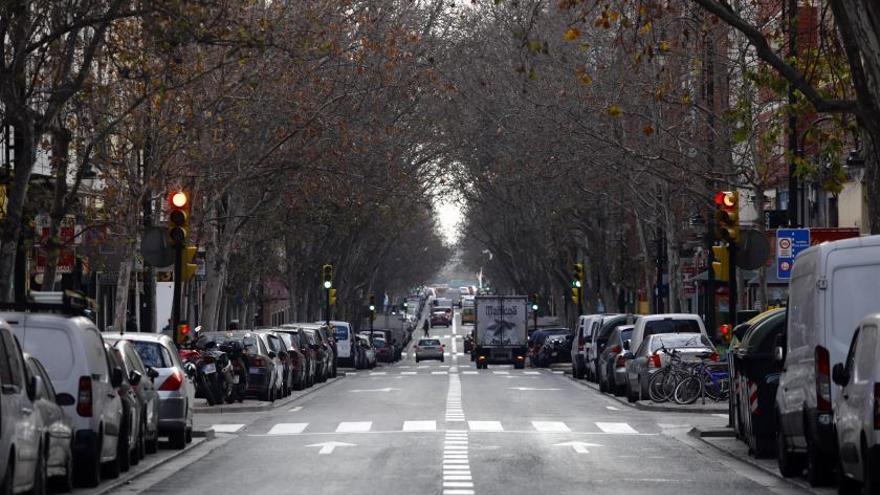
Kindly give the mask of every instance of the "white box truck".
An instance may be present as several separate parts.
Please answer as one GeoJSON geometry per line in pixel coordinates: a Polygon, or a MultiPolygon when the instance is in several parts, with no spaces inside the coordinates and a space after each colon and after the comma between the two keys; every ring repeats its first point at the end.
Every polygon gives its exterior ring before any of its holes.
{"type": "Polygon", "coordinates": [[[490,362],[494,364],[513,364],[516,369],[524,368],[527,348],[528,302],[527,296],[477,296],[474,300],[475,321],[474,326],[474,358],[477,368],[485,369],[490,362]]]}

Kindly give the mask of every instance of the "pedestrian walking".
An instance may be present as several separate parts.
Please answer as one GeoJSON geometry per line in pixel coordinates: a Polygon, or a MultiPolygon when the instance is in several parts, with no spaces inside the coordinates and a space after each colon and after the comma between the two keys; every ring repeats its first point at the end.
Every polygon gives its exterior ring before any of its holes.
{"type": "Polygon", "coordinates": [[[423,329],[425,337],[429,337],[429,331],[430,325],[428,320],[427,317],[424,321],[423,325],[423,329]]]}

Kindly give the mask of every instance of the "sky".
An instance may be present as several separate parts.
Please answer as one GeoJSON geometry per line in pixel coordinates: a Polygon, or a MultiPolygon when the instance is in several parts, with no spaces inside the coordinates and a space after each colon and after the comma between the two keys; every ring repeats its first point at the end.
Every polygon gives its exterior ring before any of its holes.
{"type": "Polygon", "coordinates": [[[439,222],[444,240],[448,243],[453,244],[457,242],[458,236],[457,227],[461,220],[461,214],[460,205],[453,196],[449,195],[436,199],[435,205],[439,222]]]}

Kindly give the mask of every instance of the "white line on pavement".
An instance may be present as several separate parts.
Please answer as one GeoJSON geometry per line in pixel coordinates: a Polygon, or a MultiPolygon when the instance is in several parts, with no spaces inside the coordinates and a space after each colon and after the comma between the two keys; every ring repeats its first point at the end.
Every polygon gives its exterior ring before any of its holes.
{"type": "Polygon", "coordinates": [[[245,425],[243,424],[215,424],[210,427],[217,433],[235,433],[241,430],[245,425]]]}
{"type": "Polygon", "coordinates": [[[348,433],[369,432],[372,425],[372,421],[364,421],[360,422],[340,422],[336,430],[337,433],[348,433]]]}
{"type": "Polygon", "coordinates": [[[615,423],[595,422],[596,426],[604,432],[606,433],[621,434],[637,434],[638,432],[626,423],[615,423]]]}
{"type": "Polygon", "coordinates": [[[500,421],[470,421],[468,422],[470,430],[474,431],[478,431],[499,432],[504,431],[500,421]]]}
{"type": "Polygon", "coordinates": [[[436,431],[437,428],[436,421],[428,421],[417,420],[413,421],[404,421],[403,426],[403,431],[436,431]]]}
{"type": "Polygon", "coordinates": [[[563,422],[555,421],[532,421],[532,424],[538,432],[551,432],[555,433],[564,432],[571,432],[570,428],[563,422]]]}
{"type": "Polygon", "coordinates": [[[308,423],[280,423],[275,425],[269,430],[268,435],[289,435],[302,433],[308,425],[308,423]]]}

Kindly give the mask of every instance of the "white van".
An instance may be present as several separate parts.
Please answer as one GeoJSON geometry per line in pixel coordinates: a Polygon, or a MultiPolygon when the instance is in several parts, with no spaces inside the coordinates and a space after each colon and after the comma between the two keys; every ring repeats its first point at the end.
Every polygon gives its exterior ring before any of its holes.
{"type": "Polygon", "coordinates": [[[356,349],[352,344],[354,343],[354,333],[350,323],[343,321],[331,321],[331,326],[334,330],[334,334],[337,348],[337,358],[340,366],[355,367],[356,349]]]}
{"type": "Polygon", "coordinates": [[[102,336],[91,320],[83,316],[51,313],[0,312],[0,319],[7,322],[22,345],[24,351],[35,357],[44,365],[57,394],[68,394],[75,399],[74,403],[63,407],[64,412],[70,419],[74,433],[73,456],[76,461],[75,471],[83,485],[95,486],[100,482],[102,465],[108,477],[118,476],[117,443],[124,408],[116,389],[123,381],[122,369],[110,367],[102,336]]]}
{"type": "Polygon", "coordinates": [[[880,489],[880,475],[875,468],[880,457],[880,390],[880,314],[873,314],[862,320],[853,336],[845,362],[833,364],[832,373],[833,382],[840,387],[835,395],[834,406],[834,420],[839,449],[842,474],[840,481],[842,493],[878,493],[880,489]]]}
{"type": "Polygon", "coordinates": [[[577,326],[572,341],[571,353],[573,372],[574,377],[580,379],[585,378],[585,374],[587,370],[587,357],[589,354],[589,348],[592,344],[592,335],[601,325],[603,314],[579,315],[577,326]]]}
{"type": "Polygon", "coordinates": [[[686,313],[668,313],[666,314],[655,314],[639,316],[635,321],[631,339],[627,349],[625,349],[635,353],[645,338],[650,335],[664,333],[701,333],[708,337],[706,329],[702,318],[698,315],[686,313]]]}
{"type": "Polygon", "coordinates": [[[837,442],[834,430],[833,404],[839,391],[831,385],[831,364],[844,362],[854,333],[860,321],[869,314],[880,311],[880,236],[870,236],[820,244],[801,252],[794,263],[789,291],[787,334],[785,349],[778,349],[785,363],[776,397],[776,408],[780,427],[778,435],[778,465],[783,476],[799,475],[806,462],[811,484],[817,485],[832,481],[834,469],[837,465],[837,442]]]}

